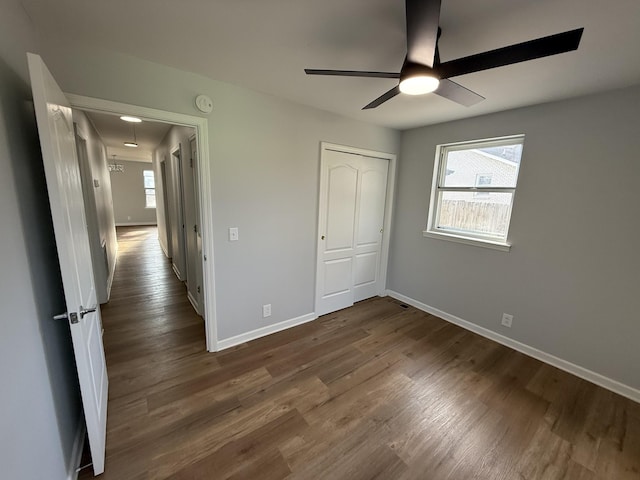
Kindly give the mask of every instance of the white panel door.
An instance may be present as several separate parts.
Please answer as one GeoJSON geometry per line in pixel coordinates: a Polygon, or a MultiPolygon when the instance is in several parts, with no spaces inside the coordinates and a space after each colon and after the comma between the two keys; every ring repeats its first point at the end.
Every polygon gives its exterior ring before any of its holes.
{"type": "Polygon", "coordinates": [[[95,475],[104,472],[108,383],[102,337],[100,310],[97,302],[83,200],[81,178],[78,164],[71,109],[67,100],[39,56],[28,53],[28,61],[38,127],[58,254],[71,333],[95,475]]]}
{"type": "Polygon", "coordinates": [[[358,210],[356,218],[353,286],[355,302],[373,297],[380,293],[380,271],[383,231],[389,162],[385,159],[366,157],[361,157],[359,172],[359,182],[358,210]]]}
{"type": "Polygon", "coordinates": [[[358,182],[358,169],[359,157],[338,152],[326,151],[323,156],[323,165],[321,174],[319,224],[320,239],[317,270],[316,303],[316,314],[321,315],[351,306],[354,301],[352,276],[353,266],[355,226],[358,182]]]}
{"type": "Polygon", "coordinates": [[[351,306],[356,301],[362,300],[379,294],[381,289],[380,272],[382,237],[385,213],[387,184],[388,160],[331,150],[323,150],[320,185],[319,234],[316,288],[316,314],[321,315],[351,306]]]}

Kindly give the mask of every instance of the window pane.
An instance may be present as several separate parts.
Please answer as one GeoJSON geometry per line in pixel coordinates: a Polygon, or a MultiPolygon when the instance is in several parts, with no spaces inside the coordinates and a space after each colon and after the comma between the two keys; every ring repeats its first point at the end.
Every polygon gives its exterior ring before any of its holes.
{"type": "Polygon", "coordinates": [[[148,195],[154,195],[155,197],[155,189],[151,188],[152,189],[145,189],[145,194],[148,195]]]}
{"type": "Polygon", "coordinates": [[[146,196],[146,207],[149,208],[155,208],[156,206],[156,199],[155,194],[149,195],[148,193],[146,196]]]}
{"type": "Polygon", "coordinates": [[[436,228],[454,233],[468,233],[486,235],[505,239],[508,228],[513,193],[482,192],[482,196],[478,196],[475,192],[440,192],[440,204],[436,228]]]}
{"type": "Polygon", "coordinates": [[[155,188],[155,185],[154,172],[150,170],[145,170],[144,172],[143,170],[144,186],[146,188],[155,188]]]}
{"type": "Polygon", "coordinates": [[[445,163],[440,181],[440,186],[449,187],[474,187],[478,188],[503,187],[515,188],[522,151],[522,144],[511,145],[483,148],[477,148],[458,150],[446,150],[445,155],[445,163]]]}

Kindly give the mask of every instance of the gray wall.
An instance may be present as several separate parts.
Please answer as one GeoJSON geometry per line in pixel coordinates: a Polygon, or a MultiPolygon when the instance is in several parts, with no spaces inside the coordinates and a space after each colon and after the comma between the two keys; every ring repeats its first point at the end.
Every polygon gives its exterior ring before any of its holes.
{"type": "Polygon", "coordinates": [[[634,387],[640,388],[639,310],[640,256],[638,249],[640,206],[638,183],[640,176],[640,124],[639,120],[640,86],[623,90],[411,130],[403,133],[399,167],[388,288],[424,303],[634,387]],[[510,253],[423,237],[421,233],[426,224],[436,145],[446,143],[521,133],[526,135],[509,237],[513,245],[510,253]],[[503,311],[514,315],[513,327],[508,329],[499,325],[503,311]]]}
{"type": "Polygon", "coordinates": [[[73,115],[78,135],[85,140],[87,153],[87,165],[83,165],[83,159],[79,156],[81,171],[87,170],[87,176],[83,176],[83,192],[85,196],[85,205],[95,282],[98,300],[101,304],[107,302],[116,262],[117,244],[110,175],[107,166],[106,149],[99,135],[86,115],[82,111],[74,110],[73,115]]]}
{"type": "Polygon", "coordinates": [[[122,164],[124,168],[124,172],[110,172],[113,201],[113,207],[116,225],[133,225],[156,224],[156,208],[145,208],[145,195],[143,179],[143,170],[154,170],[152,163],[117,160],[117,164],[122,164]]]}
{"type": "Polygon", "coordinates": [[[325,141],[394,153],[398,150],[400,134],[396,131],[366,124],[228,84],[119,54],[87,49],[82,45],[60,45],[48,40],[44,59],[65,91],[73,93],[182,113],[198,115],[193,104],[196,94],[208,94],[214,101],[214,111],[209,117],[209,137],[212,168],[213,214],[219,338],[223,339],[262,327],[310,313],[314,311],[315,266],[320,142],[325,141]],[[227,242],[230,226],[239,227],[239,242],[227,242]],[[261,305],[272,303],[272,316],[263,320],[261,305]]]}
{"type": "Polygon", "coordinates": [[[26,62],[26,51],[37,51],[36,35],[17,0],[3,2],[0,18],[0,160],[2,171],[0,178],[0,266],[0,382],[2,389],[0,396],[0,477],[10,479],[62,479],[67,477],[72,447],[81,413],[69,328],[67,322],[53,321],[51,317],[65,310],[64,300],[36,128],[26,62]]]}

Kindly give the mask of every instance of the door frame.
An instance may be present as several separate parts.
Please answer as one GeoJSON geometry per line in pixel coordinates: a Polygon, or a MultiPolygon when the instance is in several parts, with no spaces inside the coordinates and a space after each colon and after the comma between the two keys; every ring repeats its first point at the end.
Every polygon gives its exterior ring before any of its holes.
{"type": "Polygon", "coordinates": [[[177,266],[175,259],[175,252],[173,252],[172,259],[172,265],[178,279],[186,284],[188,276],[188,265],[186,248],[185,213],[185,209],[184,205],[185,201],[184,195],[183,170],[183,152],[182,143],[180,142],[169,148],[171,163],[172,183],[174,198],[176,210],[177,242],[179,260],[177,266]],[[175,165],[175,170],[172,166],[175,165]]]}
{"type": "Polygon", "coordinates": [[[393,154],[326,142],[320,142],[320,168],[318,196],[318,208],[316,238],[316,249],[314,306],[315,312],[319,311],[318,303],[320,299],[318,292],[320,280],[319,260],[322,254],[322,244],[320,238],[322,228],[320,221],[321,203],[324,197],[322,192],[323,174],[326,164],[325,152],[332,151],[387,160],[389,164],[387,179],[383,232],[380,260],[380,283],[378,287],[378,296],[387,296],[386,288],[389,253],[390,234],[393,214],[397,156],[393,154]]]}
{"type": "MultiPolygon", "coordinates": [[[[197,201],[199,193],[199,176],[198,155],[196,134],[189,136],[189,141],[190,163],[192,179],[194,190],[193,195],[197,201]]],[[[188,289],[188,293],[191,302],[198,314],[202,316],[203,309],[202,290],[202,276],[203,272],[198,267],[196,261],[195,276],[195,283],[196,293],[195,297],[189,287],[189,282],[187,282],[188,289]]],[[[197,236],[194,240],[195,246],[195,252],[196,258],[202,257],[202,241],[200,238],[200,250],[198,250],[198,237],[201,225],[197,224],[197,229],[193,232],[197,236]]],[[[200,204],[195,200],[195,215],[196,221],[200,221],[200,204]]],[[[190,227],[187,231],[190,236],[193,231],[190,227]]],[[[187,238],[187,252],[188,250],[188,236],[187,238]]]]}
{"type": "Polygon", "coordinates": [[[210,156],[208,120],[206,118],[172,112],[78,95],[65,93],[68,100],[73,108],[103,113],[135,116],[147,121],[156,121],[194,128],[196,133],[198,156],[200,163],[199,189],[200,223],[202,227],[203,275],[203,285],[204,315],[207,351],[214,352],[218,350],[214,256],[214,245],[212,189],[212,169],[210,156]]]}
{"type": "MultiPolygon", "coordinates": [[[[162,189],[162,196],[164,216],[165,226],[166,245],[162,245],[162,241],[160,244],[163,249],[165,256],[170,259],[172,258],[173,254],[172,246],[169,240],[172,234],[171,225],[171,219],[169,209],[169,199],[167,189],[168,182],[167,181],[167,158],[165,154],[159,162],[160,173],[162,189]]],[[[156,210],[156,220],[159,218],[156,210]]]]}

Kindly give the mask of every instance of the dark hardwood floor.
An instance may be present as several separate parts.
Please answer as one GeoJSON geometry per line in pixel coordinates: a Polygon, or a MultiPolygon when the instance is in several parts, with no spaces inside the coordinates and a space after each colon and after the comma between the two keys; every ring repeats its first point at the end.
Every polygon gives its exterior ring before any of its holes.
{"type": "MultiPolygon", "coordinates": [[[[176,278],[158,245],[155,228],[119,228],[119,257],[111,300],[103,309],[104,339],[110,381],[105,479],[453,479],[606,479],[640,479],[640,405],[587,382],[389,298],[375,298],[307,324],[214,354],[205,353],[204,324],[191,308],[183,285],[176,278]]],[[[80,478],[91,478],[91,473],[84,470],[80,478]]]]}

